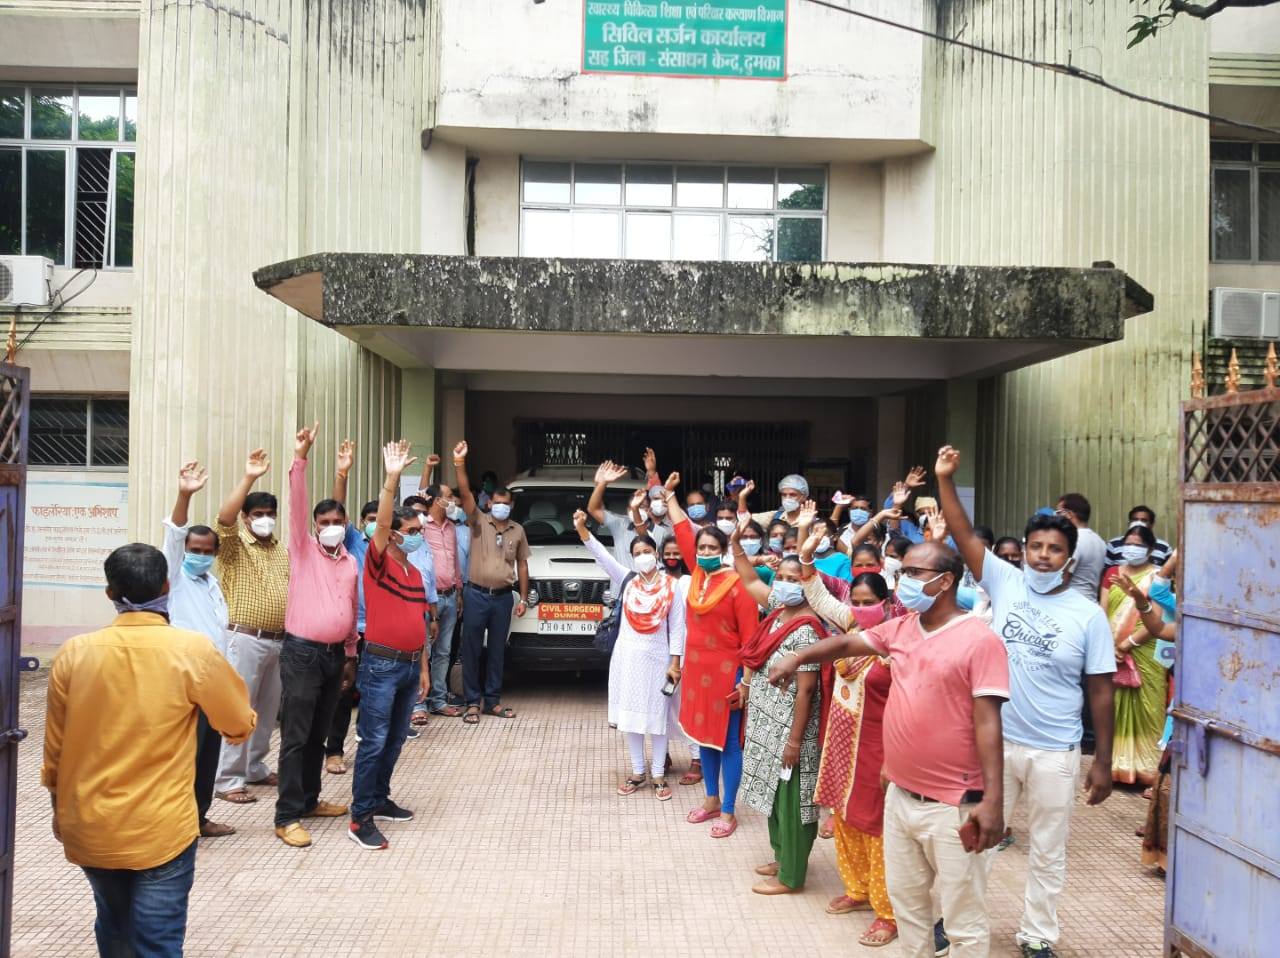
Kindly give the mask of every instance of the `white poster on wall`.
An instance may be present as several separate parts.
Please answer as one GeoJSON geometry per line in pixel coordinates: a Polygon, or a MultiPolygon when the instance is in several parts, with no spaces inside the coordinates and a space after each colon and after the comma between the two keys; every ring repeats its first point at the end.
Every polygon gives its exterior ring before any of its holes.
{"type": "Polygon", "coordinates": [[[26,511],[23,578],[24,586],[102,589],[104,585],[103,563],[112,550],[128,542],[127,483],[42,479],[28,481],[26,511]]]}

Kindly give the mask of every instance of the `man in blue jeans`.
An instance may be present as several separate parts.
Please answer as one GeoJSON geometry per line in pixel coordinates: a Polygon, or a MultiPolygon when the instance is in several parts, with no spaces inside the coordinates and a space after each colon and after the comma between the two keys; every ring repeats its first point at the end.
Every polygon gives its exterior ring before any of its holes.
{"type": "Polygon", "coordinates": [[[469,575],[464,597],[465,611],[462,636],[463,679],[465,704],[464,723],[478,724],[483,698],[484,710],[491,716],[509,719],[516,715],[512,709],[501,704],[504,657],[512,613],[522,617],[527,610],[529,549],[523,528],[510,520],[514,494],[504,487],[496,487],[491,494],[488,513],[480,510],[470,485],[466,470],[467,443],[463,440],[455,447],[453,457],[459,493],[472,535],[469,575]],[[482,689],[480,671],[481,659],[487,649],[487,661],[482,689]],[[513,596],[513,589],[518,581],[519,594],[513,596]]]}
{"type": "Polygon", "coordinates": [[[390,799],[391,777],[408,733],[413,704],[429,688],[430,679],[425,651],[426,625],[429,607],[422,576],[407,557],[422,546],[421,519],[415,511],[394,509],[401,474],[412,461],[408,441],[388,442],[383,451],[386,476],[379,498],[374,532],[369,541],[363,575],[366,612],[365,644],[357,674],[361,700],[356,728],[360,740],[355,759],[349,836],[365,849],[387,849],[388,843],[374,821],[408,822],[414,814],[390,799]]]}

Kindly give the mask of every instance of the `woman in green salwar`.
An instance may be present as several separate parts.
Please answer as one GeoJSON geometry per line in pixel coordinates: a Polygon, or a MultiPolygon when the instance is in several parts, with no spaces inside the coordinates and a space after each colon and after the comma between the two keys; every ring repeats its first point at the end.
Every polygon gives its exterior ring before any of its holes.
{"type": "Polygon", "coordinates": [[[1154,534],[1146,527],[1136,526],[1127,533],[1122,546],[1123,572],[1138,588],[1138,598],[1128,594],[1120,584],[1114,582],[1108,590],[1106,606],[1115,644],[1118,667],[1114,699],[1115,717],[1112,780],[1119,783],[1151,785],[1156,780],[1161,753],[1160,741],[1165,722],[1169,673],[1155,659],[1155,639],[1142,623],[1142,613],[1150,607],[1148,589],[1157,570],[1149,558],[1156,545],[1154,534]],[[1139,681],[1135,687],[1126,686],[1122,680],[1129,659],[1133,661],[1139,681]]]}

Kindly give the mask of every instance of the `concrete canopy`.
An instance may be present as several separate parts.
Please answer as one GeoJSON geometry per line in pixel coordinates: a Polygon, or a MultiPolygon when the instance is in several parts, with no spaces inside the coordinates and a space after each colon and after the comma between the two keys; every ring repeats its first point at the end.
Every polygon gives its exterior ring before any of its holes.
{"type": "Polygon", "coordinates": [[[758,263],[466,257],[462,256],[323,253],[266,266],[253,274],[258,288],[404,367],[430,366],[442,370],[600,376],[727,377],[743,380],[858,381],[864,386],[845,394],[871,394],[931,380],[986,376],[1123,338],[1124,319],[1151,310],[1151,296],[1119,269],[938,266],[854,263],[758,263]]]}

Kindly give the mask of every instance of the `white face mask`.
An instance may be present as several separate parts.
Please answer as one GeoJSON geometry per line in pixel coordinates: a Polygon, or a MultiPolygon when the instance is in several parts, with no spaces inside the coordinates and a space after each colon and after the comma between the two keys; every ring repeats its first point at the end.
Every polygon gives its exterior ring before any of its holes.
{"type": "Polygon", "coordinates": [[[791,513],[799,509],[801,504],[799,499],[791,497],[786,497],[781,500],[781,506],[784,512],[791,513]]]}
{"type": "Polygon", "coordinates": [[[644,509],[642,508],[638,510],[638,514],[640,518],[642,523],[648,521],[649,517],[649,513],[644,509]]]}
{"type": "Polygon", "coordinates": [[[725,519],[720,519],[716,521],[716,527],[727,536],[732,534],[736,528],[736,524],[733,520],[725,519]]]}
{"type": "Polygon", "coordinates": [[[345,526],[339,525],[332,525],[321,528],[317,531],[317,538],[321,545],[327,548],[333,548],[341,544],[344,540],[346,531],[345,526]]]}
{"type": "Polygon", "coordinates": [[[269,516],[261,516],[250,521],[250,529],[255,535],[261,538],[266,538],[272,535],[276,526],[276,518],[269,516]]]}
{"type": "Polygon", "coordinates": [[[902,567],[902,560],[896,557],[890,556],[884,556],[882,563],[882,571],[885,578],[888,583],[892,587],[902,567]]]}
{"type": "Polygon", "coordinates": [[[504,521],[509,518],[511,511],[511,505],[506,503],[494,503],[491,507],[491,516],[498,521],[504,521]]]}
{"type": "Polygon", "coordinates": [[[831,551],[832,545],[831,540],[829,536],[823,536],[820,541],[817,547],[817,553],[826,553],[831,551]]]}
{"type": "Polygon", "coordinates": [[[457,522],[462,518],[463,514],[461,507],[451,501],[446,507],[446,517],[451,521],[457,522]]]}
{"type": "Polygon", "coordinates": [[[655,570],[657,563],[657,556],[653,553],[641,553],[633,556],[633,564],[636,572],[642,575],[647,575],[651,573],[655,570]]]}
{"type": "Polygon", "coordinates": [[[663,517],[668,513],[667,505],[662,500],[651,500],[650,511],[653,516],[657,518],[663,517]]]}

